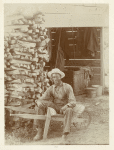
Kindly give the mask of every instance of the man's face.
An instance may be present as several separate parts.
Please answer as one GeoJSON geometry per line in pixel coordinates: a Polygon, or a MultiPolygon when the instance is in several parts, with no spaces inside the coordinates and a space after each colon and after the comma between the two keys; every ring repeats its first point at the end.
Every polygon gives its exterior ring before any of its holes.
{"type": "Polygon", "coordinates": [[[52,79],[55,85],[58,85],[56,84],[60,83],[61,79],[61,75],[57,73],[53,73],[52,75],[52,79]]]}

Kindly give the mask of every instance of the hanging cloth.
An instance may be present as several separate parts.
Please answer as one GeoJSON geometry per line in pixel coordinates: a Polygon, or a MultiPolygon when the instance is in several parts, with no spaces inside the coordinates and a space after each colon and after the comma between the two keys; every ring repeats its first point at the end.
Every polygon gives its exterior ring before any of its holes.
{"type": "Polygon", "coordinates": [[[83,50],[84,50],[83,54],[86,55],[90,54],[90,55],[94,57],[97,50],[98,51],[99,50],[98,37],[97,29],[94,27],[87,27],[86,29],[85,27],[84,34],[84,40],[83,47],[84,45],[83,50]]]}
{"type": "Polygon", "coordinates": [[[64,69],[65,62],[64,57],[64,53],[60,45],[61,37],[61,30],[60,28],[59,40],[58,44],[57,55],[56,59],[55,68],[57,68],[61,70],[62,72],[64,69]]]}
{"type": "Polygon", "coordinates": [[[50,63],[51,68],[49,69],[51,69],[55,68],[57,55],[58,48],[59,38],[60,32],[60,28],[57,28],[55,32],[56,32],[54,36],[54,46],[55,44],[53,51],[52,49],[52,53],[50,63]]]}

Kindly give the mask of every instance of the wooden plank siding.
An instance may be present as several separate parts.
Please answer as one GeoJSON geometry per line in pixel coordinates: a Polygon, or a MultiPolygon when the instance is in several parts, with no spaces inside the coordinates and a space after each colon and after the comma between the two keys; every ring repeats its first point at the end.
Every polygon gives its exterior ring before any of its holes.
{"type": "MultiPolygon", "coordinates": [[[[101,53],[100,48],[101,42],[100,44],[101,40],[100,41],[101,37],[101,28],[99,27],[97,27],[97,35],[99,43],[99,48],[97,52],[96,51],[96,55],[93,59],[93,57],[84,57],[80,56],[79,50],[76,39],[77,37],[78,32],[77,27],[70,28],[66,27],[63,29],[65,29],[68,40],[70,54],[70,58],[69,60],[65,60],[65,69],[70,70],[76,70],[78,68],[85,66],[89,66],[93,69],[93,73],[94,75],[91,79],[90,85],[93,84],[100,84],[101,82],[101,53]]],[[[51,31],[51,35],[52,39],[51,40],[52,46],[52,50],[54,53],[55,45],[55,39],[56,33],[55,35],[57,28],[52,28],[51,31]]],[[[74,81],[70,80],[72,78],[72,74],[70,75],[69,76],[67,71],[66,74],[67,74],[64,80],[62,81],[67,81],[72,85],[73,83],[72,82],[74,81]]],[[[83,37],[83,32],[84,28],[82,27],[80,27],[79,30],[81,30],[82,35],[83,37]]],[[[50,63],[47,63],[46,66],[50,66],[50,63]]],[[[49,70],[49,67],[45,67],[46,69],[48,68],[49,70]]]]}
{"type": "Polygon", "coordinates": [[[65,62],[65,66],[85,66],[96,67],[100,67],[101,65],[101,64],[100,60],[80,60],[76,59],[78,60],[66,60],[65,62]]]}
{"type": "MultiPolygon", "coordinates": [[[[81,56],[79,48],[78,49],[77,38],[78,30],[80,30],[81,34],[82,38],[83,37],[83,33],[84,29],[83,27],[77,29],[77,27],[72,27],[74,28],[64,28],[64,29],[66,32],[66,34],[68,41],[67,41],[69,45],[69,51],[71,52],[70,54],[70,58],[73,59],[80,58],[81,56]]],[[[99,49],[98,50],[96,53],[95,58],[92,59],[100,59],[100,29],[101,28],[97,27],[97,33],[99,45],[99,49]]],[[[55,35],[57,28],[53,28],[51,29],[52,39],[51,41],[52,45],[52,51],[54,51],[55,47],[55,40],[56,36],[55,38],[56,34],[55,35]]],[[[85,58],[90,58],[88,57],[87,57],[85,58]]]]}
{"type": "MultiPolygon", "coordinates": [[[[74,53],[73,48],[72,46],[69,50],[71,51],[71,55],[70,53],[71,58],[74,58],[75,55],[75,59],[80,59],[80,53],[77,51],[76,51],[74,56],[74,53]]],[[[100,59],[100,51],[97,51],[94,59],[100,59]]],[[[86,58],[88,58],[87,56],[86,58]]],[[[83,59],[83,58],[82,57],[82,59],[83,59]]]]}
{"type": "Polygon", "coordinates": [[[45,21],[44,23],[45,27],[49,28],[56,27],[56,28],[59,27],[97,27],[95,26],[102,27],[103,25],[107,26],[106,22],[105,24],[104,14],[83,14],[83,15],[79,13],[77,14],[74,13],[70,14],[62,14],[56,13],[58,14],[54,13],[55,14],[49,13],[51,14],[45,14],[45,21]]]}

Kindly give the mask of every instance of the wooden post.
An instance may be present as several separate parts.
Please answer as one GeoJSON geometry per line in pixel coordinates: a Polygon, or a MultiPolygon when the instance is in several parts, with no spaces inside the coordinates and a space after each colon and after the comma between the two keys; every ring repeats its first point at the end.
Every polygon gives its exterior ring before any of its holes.
{"type": "Polygon", "coordinates": [[[43,140],[46,140],[47,138],[48,131],[51,119],[51,115],[49,107],[48,107],[46,119],[45,124],[44,132],[43,136],[43,140]]]}
{"type": "Polygon", "coordinates": [[[104,83],[105,79],[104,72],[104,27],[102,27],[100,33],[100,38],[101,36],[100,40],[101,39],[100,45],[100,49],[101,55],[100,53],[101,65],[101,73],[100,76],[101,74],[100,81],[101,86],[102,84],[103,90],[103,95],[104,93],[104,85],[105,87],[104,83]]]}

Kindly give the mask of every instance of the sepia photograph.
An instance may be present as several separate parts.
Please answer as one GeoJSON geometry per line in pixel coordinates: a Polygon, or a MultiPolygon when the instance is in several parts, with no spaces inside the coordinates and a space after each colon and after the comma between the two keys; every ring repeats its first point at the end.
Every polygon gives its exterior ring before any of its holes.
{"type": "Polygon", "coordinates": [[[109,4],[107,3],[62,3],[4,3],[4,117],[4,137],[5,145],[109,145],[109,4]]]}

